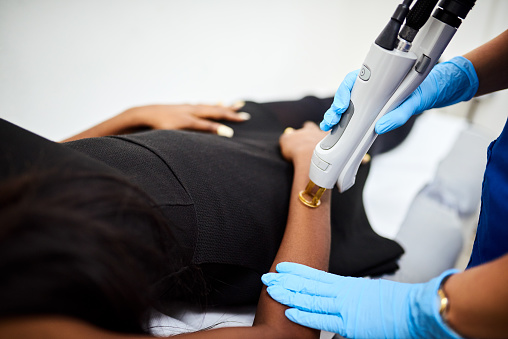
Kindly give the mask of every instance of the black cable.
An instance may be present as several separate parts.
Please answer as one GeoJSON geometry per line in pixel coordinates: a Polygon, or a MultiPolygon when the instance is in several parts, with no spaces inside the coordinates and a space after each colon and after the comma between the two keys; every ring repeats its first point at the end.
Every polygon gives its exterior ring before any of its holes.
{"type": "Polygon", "coordinates": [[[397,38],[400,28],[406,17],[409,11],[409,7],[413,0],[404,0],[402,4],[399,4],[393,15],[388,23],[380,34],[375,41],[376,44],[381,47],[388,50],[393,50],[397,42],[397,38]]]}
{"type": "Polygon", "coordinates": [[[434,12],[433,17],[453,27],[458,28],[463,20],[460,19],[464,19],[475,4],[475,0],[441,0],[438,5],[439,8],[434,12]]]}
{"type": "Polygon", "coordinates": [[[418,0],[415,4],[411,9],[407,16],[405,25],[402,28],[399,35],[401,38],[411,43],[420,29],[426,23],[438,1],[439,0],[418,0]]]}

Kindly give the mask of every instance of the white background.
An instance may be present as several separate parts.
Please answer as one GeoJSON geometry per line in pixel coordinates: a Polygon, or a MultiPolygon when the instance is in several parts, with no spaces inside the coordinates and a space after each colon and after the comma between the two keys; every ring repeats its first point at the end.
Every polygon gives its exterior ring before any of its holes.
{"type": "MultiPolygon", "coordinates": [[[[388,20],[399,1],[283,0],[85,0],[0,0],[0,116],[53,140],[62,139],[133,106],[156,103],[215,103],[219,101],[229,103],[239,99],[250,99],[258,101],[296,99],[306,95],[328,96],[333,94],[347,72],[360,67],[370,45],[388,20]]],[[[462,54],[495,36],[507,28],[508,1],[480,0],[461,26],[443,58],[462,54]]],[[[496,96],[507,103],[505,91],[496,96]]]]}

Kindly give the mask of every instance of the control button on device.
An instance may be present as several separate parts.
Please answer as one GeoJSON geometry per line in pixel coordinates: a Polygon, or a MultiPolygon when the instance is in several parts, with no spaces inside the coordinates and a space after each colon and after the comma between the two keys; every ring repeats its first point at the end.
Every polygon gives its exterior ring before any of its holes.
{"type": "Polygon", "coordinates": [[[313,154],[312,158],[312,162],[319,168],[324,171],[328,168],[329,165],[330,164],[322,160],[315,154],[313,154]]]}
{"type": "Polygon", "coordinates": [[[323,161],[321,161],[317,164],[318,168],[319,168],[324,171],[328,168],[329,164],[323,161]]]}
{"type": "Polygon", "coordinates": [[[360,70],[359,74],[359,78],[365,81],[368,81],[370,78],[371,74],[370,70],[367,66],[363,65],[362,64],[362,68],[360,70]]]}
{"type": "Polygon", "coordinates": [[[415,68],[416,72],[421,73],[419,74],[424,73],[430,64],[431,60],[431,58],[430,58],[424,54],[422,54],[418,60],[415,65],[415,68]]]}

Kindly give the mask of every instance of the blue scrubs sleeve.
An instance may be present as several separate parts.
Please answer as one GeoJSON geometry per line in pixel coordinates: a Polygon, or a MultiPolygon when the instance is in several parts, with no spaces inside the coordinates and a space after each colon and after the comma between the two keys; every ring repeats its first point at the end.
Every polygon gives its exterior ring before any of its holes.
{"type": "Polygon", "coordinates": [[[508,252],[508,120],[501,134],[498,139],[492,142],[489,147],[487,153],[487,164],[482,187],[482,196],[481,209],[477,231],[472,253],[468,266],[470,268],[490,261],[500,257],[508,252]]]}

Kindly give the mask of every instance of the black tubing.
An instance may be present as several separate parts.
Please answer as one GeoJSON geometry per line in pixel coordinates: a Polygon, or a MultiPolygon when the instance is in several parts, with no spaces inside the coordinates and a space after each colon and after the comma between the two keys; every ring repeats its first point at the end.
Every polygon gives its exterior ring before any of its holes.
{"type": "Polygon", "coordinates": [[[397,38],[400,28],[406,17],[409,10],[409,6],[407,2],[411,3],[411,1],[404,1],[401,5],[400,3],[388,23],[380,34],[375,41],[376,44],[381,47],[388,50],[393,50],[397,42],[397,38]]]}
{"type": "Polygon", "coordinates": [[[406,19],[406,25],[414,29],[419,30],[426,23],[438,1],[439,0],[418,0],[415,4],[411,9],[406,19]]]}
{"type": "Polygon", "coordinates": [[[424,25],[430,16],[433,10],[436,5],[438,0],[418,0],[407,15],[406,22],[399,35],[403,39],[409,42],[413,41],[420,28],[424,25]]]}
{"type": "Polygon", "coordinates": [[[451,13],[449,14],[455,15],[463,19],[464,19],[475,4],[476,0],[441,0],[438,5],[440,7],[445,11],[451,13]]]}
{"type": "Polygon", "coordinates": [[[462,22],[461,19],[464,19],[475,4],[475,0],[441,0],[438,4],[438,9],[434,12],[433,17],[453,27],[458,28],[462,22]]]}

